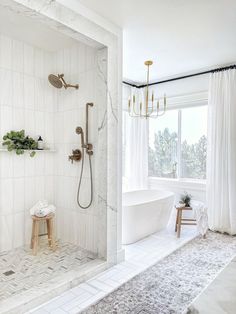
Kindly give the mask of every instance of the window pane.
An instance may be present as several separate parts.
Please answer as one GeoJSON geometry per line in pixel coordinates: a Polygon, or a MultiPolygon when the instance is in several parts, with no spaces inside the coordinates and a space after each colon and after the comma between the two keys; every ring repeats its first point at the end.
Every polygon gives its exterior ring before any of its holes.
{"type": "Polygon", "coordinates": [[[178,110],[172,110],[166,112],[163,116],[156,119],[149,119],[149,176],[166,177],[176,177],[177,153],[177,147],[178,135],[177,137],[178,129],[178,110]]]}
{"type": "Polygon", "coordinates": [[[185,178],[204,179],[206,178],[206,165],[207,133],[207,106],[200,106],[202,107],[191,108],[187,108],[182,110],[182,132],[181,136],[182,140],[181,147],[181,177],[185,178]]]}

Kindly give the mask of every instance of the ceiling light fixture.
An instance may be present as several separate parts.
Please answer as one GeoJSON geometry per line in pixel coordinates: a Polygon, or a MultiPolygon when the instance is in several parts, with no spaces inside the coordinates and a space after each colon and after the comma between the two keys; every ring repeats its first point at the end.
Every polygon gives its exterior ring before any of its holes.
{"type": "Polygon", "coordinates": [[[129,99],[128,104],[128,108],[129,114],[131,117],[152,118],[156,118],[165,114],[166,110],[166,96],[164,93],[163,99],[158,98],[158,99],[155,106],[154,101],[154,94],[153,90],[150,98],[149,87],[149,68],[153,63],[153,61],[149,60],[144,62],[144,63],[147,67],[147,82],[144,93],[144,106],[142,101],[139,101],[139,94],[136,98],[135,94],[129,99]]]}

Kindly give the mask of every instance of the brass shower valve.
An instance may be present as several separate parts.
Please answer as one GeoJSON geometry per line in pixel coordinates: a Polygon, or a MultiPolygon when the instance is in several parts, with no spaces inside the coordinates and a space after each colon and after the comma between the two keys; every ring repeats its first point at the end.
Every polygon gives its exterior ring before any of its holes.
{"type": "Polygon", "coordinates": [[[68,160],[69,158],[69,162],[70,160],[72,164],[74,161],[80,161],[82,157],[82,154],[80,150],[78,149],[74,150],[72,150],[72,155],[69,155],[68,160]]]}

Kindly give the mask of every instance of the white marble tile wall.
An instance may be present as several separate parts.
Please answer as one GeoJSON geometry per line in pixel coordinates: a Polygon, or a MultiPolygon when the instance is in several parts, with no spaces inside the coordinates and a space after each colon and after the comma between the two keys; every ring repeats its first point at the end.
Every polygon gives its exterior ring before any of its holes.
{"type": "MultiPolygon", "coordinates": [[[[47,52],[28,44],[0,34],[0,138],[1,142],[4,134],[11,130],[18,130],[25,129],[26,133],[35,138],[39,135],[43,137],[48,146],[52,146],[54,141],[54,120],[53,113],[55,109],[56,99],[54,90],[50,88],[47,79],[48,74],[54,70],[52,53],[47,52]]],[[[29,209],[38,199],[47,198],[50,202],[54,202],[54,194],[53,179],[54,169],[53,155],[49,153],[38,153],[34,158],[30,158],[28,154],[21,156],[16,156],[14,153],[2,152],[0,154],[0,251],[8,250],[22,245],[29,242],[31,227],[31,221],[29,213],[29,209]]]]}
{"type": "MultiPolygon", "coordinates": [[[[56,53],[56,73],[64,73],[66,82],[73,84],[79,84],[79,89],[64,89],[58,90],[57,105],[57,109],[55,117],[55,146],[57,150],[55,168],[55,201],[58,208],[57,226],[58,232],[58,237],[63,241],[69,241],[96,253],[97,249],[97,179],[96,172],[98,125],[97,124],[97,103],[95,97],[95,92],[96,50],[81,43],[78,43],[71,47],[61,50],[56,53]],[[81,162],[76,162],[72,163],[68,161],[68,157],[72,152],[73,149],[81,148],[81,137],[75,133],[76,126],[80,126],[83,128],[85,137],[85,124],[86,120],[85,113],[87,102],[93,102],[94,106],[89,109],[89,141],[94,145],[94,154],[92,157],[92,164],[94,188],[94,199],[92,205],[89,209],[81,209],[78,205],[76,201],[79,178],[81,167],[81,162]]],[[[85,204],[89,202],[90,194],[90,177],[89,170],[88,155],[85,155],[84,175],[81,188],[81,203],[85,204]]]]}
{"type": "MultiPolygon", "coordinates": [[[[105,236],[99,237],[98,223],[105,219],[97,209],[98,200],[97,191],[97,174],[98,170],[96,166],[98,137],[98,106],[102,106],[101,96],[95,90],[98,80],[97,71],[97,53],[95,49],[78,42],[74,46],[55,52],[49,52],[0,34],[0,139],[7,131],[25,129],[26,133],[33,137],[42,136],[48,147],[56,148],[56,153],[37,153],[33,159],[27,154],[18,157],[14,153],[0,152],[0,251],[8,250],[30,242],[31,220],[29,213],[29,208],[40,199],[47,199],[57,206],[57,236],[63,241],[71,242],[96,253],[98,249],[105,254],[106,240],[105,236]],[[94,200],[92,206],[86,210],[79,208],[76,199],[81,163],[72,164],[67,160],[73,149],[81,148],[81,138],[75,132],[76,126],[82,126],[85,133],[85,110],[87,102],[93,102],[95,107],[89,108],[89,141],[94,145],[94,153],[92,160],[94,191],[94,200]],[[50,73],[64,73],[66,81],[73,84],[79,84],[79,89],[66,89],[57,90],[49,84],[47,78],[50,73]]],[[[81,188],[81,204],[87,203],[89,199],[90,185],[88,158],[86,154],[84,170],[84,176],[81,188]]],[[[106,97],[105,83],[102,87],[102,95],[106,97]]]]}
{"type": "Polygon", "coordinates": [[[106,148],[104,156],[98,162],[98,172],[100,165],[107,164],[106,172],[100,171],[99,177],[99,185],[101,184],[105,187],[106,193],[99,196],[99,201],[98,208],[102,202],[104,210],[106,208],[106,212],[100,214],[106,219],[103,225],[106,229],[107,233],[106,238],[106,247],[107,261],[110,266],[123,258],[123,253],[121,252],[120,245],[121,234],[120,230],[121,226],[117,222],[117,215],[120,221],[121,211],[119,206],[121,198],[120,177],[121,175],[117,167],[119,157],[121,153],[117,144],[119,141],[117,137],[119,125],[117,116],[117,112],[121,111],[122,66],[122,30],[117,28],[115,32],[105,25],[101,26],[100,21],[90,17],[79,8],[75,11],[65,5],[56,1],[38,0],[40,1],[22,0],[5,0],[5,7],[19,14],[32,18],[36,21],[42,22],[56,30],[77,40],[92,44],[97,47],[107,47],[107,71],[105,79],[106,99],[102,102],[102,107],[104,114],[98,116],[99,124],[106,132],[99,132],[99,140],[106,142],[106,148]]]}

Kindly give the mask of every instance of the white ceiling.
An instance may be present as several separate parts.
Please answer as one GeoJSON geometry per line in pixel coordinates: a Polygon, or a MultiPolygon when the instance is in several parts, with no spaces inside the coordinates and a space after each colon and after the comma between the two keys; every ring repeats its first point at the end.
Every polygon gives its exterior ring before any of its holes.
{"type": "Polygon", "coordinates": [[[6,35],[14,38],[28,43],[40,48],[50,51],[56,51],[72,45],[77,41],[61,33],[50,28],[46,24],[40,23],[40,22],[29,17],[24,16],[20,14],[6,8],[2,8],[0,5],[0,32],[6,35]]]}
{"type": "Polygon", "coordinates": [[[123,28],[124,34],[124,62],[123,73],[125,78],[135,82],[141,82],[145,81],[145,69],[143,62],[148,59],[152,59],[154,63],[151,73],[151,81],[184,73],[189,73],[236,61],[236,0],[98,0],[75,0],[83,5],[101,15],[115,24],[123,28]]]}

